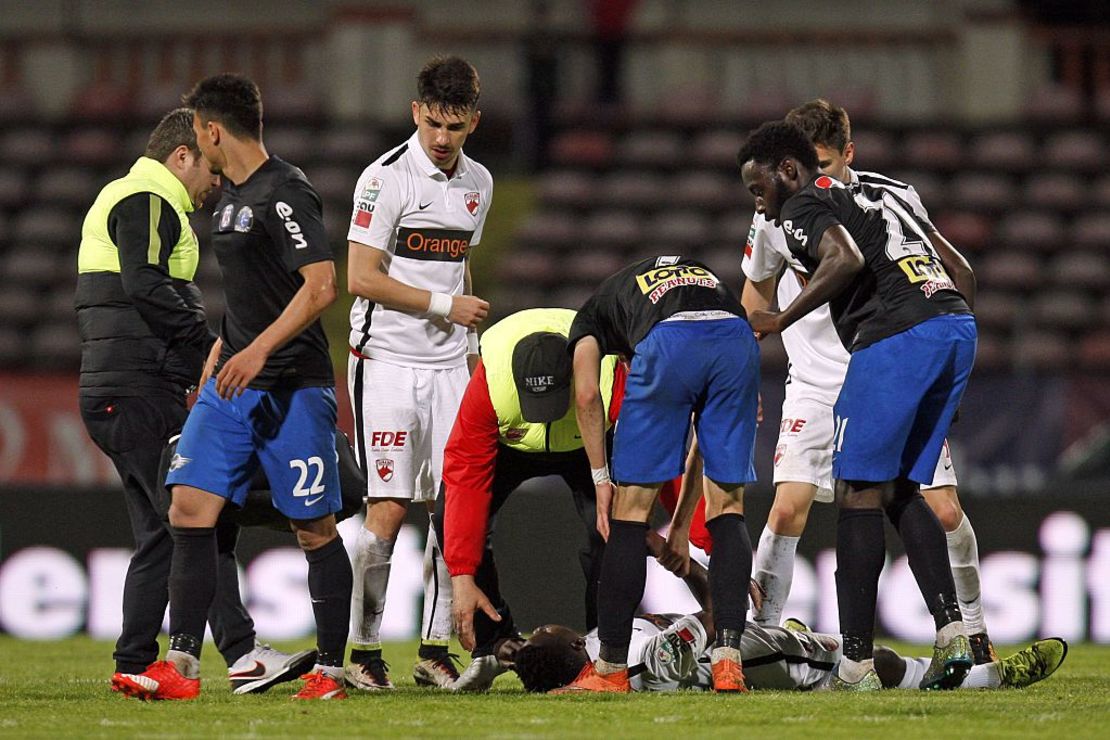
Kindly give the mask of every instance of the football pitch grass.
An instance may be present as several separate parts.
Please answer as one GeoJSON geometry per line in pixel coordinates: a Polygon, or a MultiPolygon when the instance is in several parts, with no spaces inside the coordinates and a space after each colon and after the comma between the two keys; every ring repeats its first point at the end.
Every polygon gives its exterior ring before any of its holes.
{"type": "MultiPolygon", "coordinates": [[[[223,664],[210,644],[206,647],[203,665],[204,687],[199,701],[145,703],[109,692],[111,644],[82,638],[36,644],[0,635],[0,737],[354,737],[363,736],[436,737],[772,737],[961,737],[980,738],[1026,736],[1065,738],[1110,737],[1110,646],[1073,645],[1062,668],[1046,681],[1024,690],[974,690],[943,692],[888,691],[863,695],[764,691],[736,697],[697,693],[557,697],[525,695],[512,673],[500,678],[490,695],[455,695],[414,687],[410,672],[416,644],[389,644],[384,651],[398,690],[381,694],[353,693],[346,702],[293,702],[289,699],[299,682],[281,685],[265,694],[239,697],[230,693],[223,664]]],[[[274,644],[284,649],[304,649],[306,642],[274,644]]]]}

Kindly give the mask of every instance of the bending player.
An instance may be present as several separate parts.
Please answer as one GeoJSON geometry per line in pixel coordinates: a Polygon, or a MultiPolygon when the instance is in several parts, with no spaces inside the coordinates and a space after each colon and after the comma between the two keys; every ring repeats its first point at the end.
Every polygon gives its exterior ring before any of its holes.
{"type": "MultiPolygon", "coordinates": [[[[833,406],[844,380],[850,356],[838,337],[826,303],[784,330],[781,336],[790,362],[774,464],[775,498],[756,552],[752,575],[766,593],[762,608],[752,616],[757,623],[779,625],[791,585],[797,542],[804,529],[813,500],[832,502],[833,406]]],[[[914,188],[876,173],[851,169],[855,151],[847,111],[819,98],[789,112],[785,120],[801,127],[817,148],[819,171],[845,184],[854,193],[866,187],[877,192],[887,191],[906,202],[920,221],[946,269],[970,307],[974,304],[975,278],[966,261],[933,226],[914,188]]],[[[976,664],[996,660],[983,619],[978,551],[974,530],[960,507],[951,455],[945,442],[930,485],[922,485],[922,494],[944,527],[957,595],[976,664]]],[[[782,230],[755,214],[741,265],[747,279],[740,301],[748,313],[769,308],[776,290],[779,307],[789,306],[809,279],[809,271],[789,250],[782,230]]]]}
{"type": "MultiPolygon", "coordinates": [[[[685,581],[703,609],[695,614],[645,614],[635,617],[629,656],[631,690],[664,692],[684,689],[711,690],[710,656],[712,645],[708,637],[714,630],[707,572],[698,562],[692,562],[685,581]]],[[[740,647],[748,686],[753,689],[818,690],[828,688],[843,653],[839,636],[809,632],[798,622],[793,629],[748,623],[740,647]]],[[[546,692],[565,685],[598,656],[599,644],[596,629],[583,636],[561,625],[543,625],[526,641],[504,641],[499,653],[504,664],[512,666],[527,691],[546,692]]],[[[1046,678],[1059,668],[1067,654],[1067,643],[1058,637],[1036,641],[1029,647],[1005,659],[973,667],[960,688],[1023,688],[1046,678]]],[[[875,667],[884,688],[916,689],[929,666],[930,658],[899,656],[893,649],[875,647],[875,667]]],[[[663,553],[663,538],[650,531],[646,548],[657,558],[663,553]]],[[[758,589],[752,588],[753,608],[759,609],[758,589]]]]}

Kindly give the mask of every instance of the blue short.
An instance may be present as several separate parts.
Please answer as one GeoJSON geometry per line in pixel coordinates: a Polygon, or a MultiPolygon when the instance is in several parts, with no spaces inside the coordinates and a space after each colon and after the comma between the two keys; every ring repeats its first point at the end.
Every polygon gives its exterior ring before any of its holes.
{"type": "Polygon", "coordinates": [[[239,396],[227,400],[219,398],[214,378],[203,388],[185,423],[166,481],[166,486],[187,485],[221,496],[241,507],[246,499],[252,477],[260,464],[271,486],[273,505],[290,519],[312,520],[341,510],[342,503],[335,444],[335,429],[337,410],[334,387],[315,387],[274,391],[246,390],[239,396]]]}
{"type": "Polygon", "coordinates": [[[942,446],[973,368],[977,338],[975,318],[968,314],[937,316],[853,353],[840,394],[834,408],[835,421],[833,475],[836,480],[884,482],[903,477],[924,485],[931,484],[942,446]]]}
{"type": "Polygon", "coordinates": [[[738,318],[700,321],[666,321],[658,323],[636,347],[615,432],[612,468],[614,480],[626,484],[653,484],[672,479],[684,471],[686,445],[692,414],[707,478],[720,483],[746,483],[756,479],[753,458],[760,373],[758,347],[748,322],[738,318]]]}

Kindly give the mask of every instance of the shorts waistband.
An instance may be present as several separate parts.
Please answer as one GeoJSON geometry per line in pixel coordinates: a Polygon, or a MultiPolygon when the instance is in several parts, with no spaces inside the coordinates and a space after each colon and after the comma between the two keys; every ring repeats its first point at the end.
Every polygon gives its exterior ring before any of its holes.
{"type": "Polygon", "coordinates": [[[659,322],[661,323],[675,321],[704,321],[728,319],[739,319],[740,317],[727,311],[719,310],[701,310],[697,311],[684,311],[676,313],[659,322]]]}

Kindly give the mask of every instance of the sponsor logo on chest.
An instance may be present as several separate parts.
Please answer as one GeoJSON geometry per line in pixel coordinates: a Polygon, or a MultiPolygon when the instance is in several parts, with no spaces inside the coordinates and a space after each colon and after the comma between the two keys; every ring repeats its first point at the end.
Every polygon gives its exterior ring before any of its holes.
{"type": "Polygon", "coordinates": [[[664,294],[675,288],[687,286],[700,287],[714,289],[718,286],[719,282],[715,275],[707,269],[699,266],[679,264],[677,265],[655,268],[637,276],[637,283],[642,293],[648,296],[651,303],[656,304],[664,294]]]}
{"type": "Polygon", "coordinates": [[[422,260],[460,262],[465,259],[469,251],[473,231],[429,228],[419,227],[415,228],[401,227],[398,232],[394,256],[422,260]]]}

